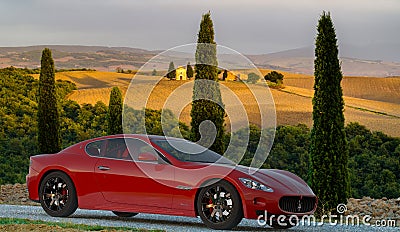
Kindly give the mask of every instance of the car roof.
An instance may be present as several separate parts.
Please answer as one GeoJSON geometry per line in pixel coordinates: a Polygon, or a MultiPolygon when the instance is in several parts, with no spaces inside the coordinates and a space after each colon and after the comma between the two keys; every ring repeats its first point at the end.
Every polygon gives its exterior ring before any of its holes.
{"type": "Polygon", "coordinates": [[[85,141],[92,141],[105,139],[120,138],[135,138],[147,140],[148,139],[154,140],[158,140],[173,139],[180,140],[181,138],[170,137],[166,136],[157,135],[139,134],[118,134],[114,135],[110,135],[93,138],[85,141]]]}
{"type": "Polygon", "coordinates": [[[74,148],[75,147],[82,147],[83,144],[88,144],[88,143],[100,140],[108,139],[121,138],[133,138],[140,139],[145,141],[152,140],[163,140],[168,139],[181,140],[180,138],[170,137],[157,135],[137,134],[117,134],[115,135],[109,135],[98,137],[93,138],[82,141],[65,148],[65,149],[59,152],[64,152],[74,148]]]}

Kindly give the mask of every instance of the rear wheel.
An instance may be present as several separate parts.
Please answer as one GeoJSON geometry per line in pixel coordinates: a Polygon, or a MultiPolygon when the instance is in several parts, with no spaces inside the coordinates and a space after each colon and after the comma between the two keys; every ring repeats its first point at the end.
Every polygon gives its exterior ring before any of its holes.
{"type": "Polygon", "coordinates": [[[236,189],[229,183],[226,181],[222,180],[216,183],[205,187],[200,190],[199,195],[197,201],[197,210],[198,214],[204,223],[209,227],[213,229],[230,229],[238,225],[243,217],[243,213],[242,208],[240,197],[236,189]]]}
{"type": "Polygon", "coordinates": [[[125,212],[113,211],[112,212],[119,217],[132,217],[137,215],[138,213],[125,212]]]}
{"type": "Polygon", "coordinates": [[[78,206],[76,192],[74,185],[71,179],[65,173],[57,171],[58,172],[53,172],[44,177],[44,178],[41,182],[39,190],[40,201],[41,205],[45,212],[51,216],[56,217],[66,217],[74,213],[78,206]]]}

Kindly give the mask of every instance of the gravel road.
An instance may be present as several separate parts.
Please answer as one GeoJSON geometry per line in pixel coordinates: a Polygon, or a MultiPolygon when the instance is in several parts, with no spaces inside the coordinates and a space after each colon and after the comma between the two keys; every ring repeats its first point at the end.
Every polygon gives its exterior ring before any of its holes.
{"type": "MultiPolygon", "coordinates": [[[[79,224],[95,225],[119,227],[120,226],[136,228],[155,229],[160,229],[168,231],[212,231],[203,225],[200,219],[198,218],[171,216],[148,214],[140,214],[132,218],[120,218],[115,216],[111,212],[94,210],[82,210],[78,209],[73,215],[67,218],[56,218],[48,216],[39,206],[4,205],[3,205],[0,205],[0,217],[29,219],[56,222],[67,222],[79,224]]],[[[307,226],[301,225],[289,230],[292,231],[352,231],[400,231],[399,227],[395,228],[389,228],[365,226],[326,225],[320,226],[307,226]]],[[[256,220],[250,220],[244,219],[234,231],[279,231],[267,226],[259,226],[256,220]]]]}

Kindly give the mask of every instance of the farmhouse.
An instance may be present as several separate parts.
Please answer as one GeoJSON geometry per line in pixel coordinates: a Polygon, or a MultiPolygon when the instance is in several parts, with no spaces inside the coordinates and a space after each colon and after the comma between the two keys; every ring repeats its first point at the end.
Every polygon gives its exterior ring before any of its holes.
{"type": "Polygon", "coordinates": [[[174,79],[179,80],[187,80],[186,68],[184,67],[179,67],[175,69],[176,73],[176,78],[174,79]]]}

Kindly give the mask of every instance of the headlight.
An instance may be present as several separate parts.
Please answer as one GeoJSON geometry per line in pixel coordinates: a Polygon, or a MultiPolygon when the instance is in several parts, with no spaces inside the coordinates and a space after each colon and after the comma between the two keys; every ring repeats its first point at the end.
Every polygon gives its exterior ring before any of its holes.
{"type": "Polygon", "coordinates": [[[240,181],[247,187],[251,189],[261,190],[267,192],[273,192],[273,189],[258,182],[250,179],[244,178],[239,178],[240,181]]]}

